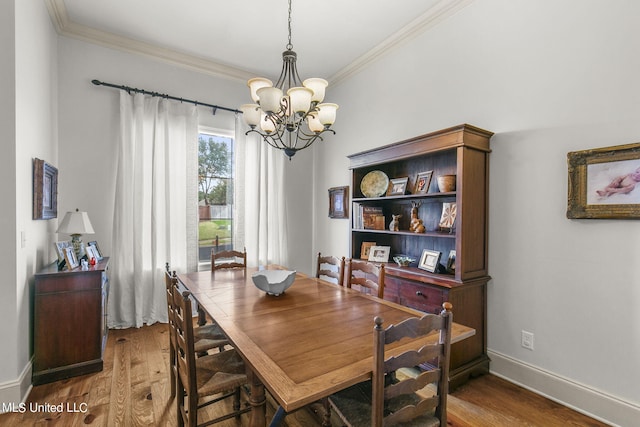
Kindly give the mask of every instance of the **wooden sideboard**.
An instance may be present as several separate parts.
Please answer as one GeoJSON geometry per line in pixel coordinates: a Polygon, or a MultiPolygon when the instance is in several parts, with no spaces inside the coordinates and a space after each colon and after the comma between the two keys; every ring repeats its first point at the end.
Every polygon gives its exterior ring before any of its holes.
{"type": "Polygon", "coordinates": [[[109,257],[105,257],[95,265],[86,270],[79,269],[58,271],[56,263],[51,264],[35,274],[34,297],[34,352],[32,382],[36,385],[74,376],[100,371],[103,367],[103,355],[107,337],[107,305],[109,289],[108,272],[109,257]]]}

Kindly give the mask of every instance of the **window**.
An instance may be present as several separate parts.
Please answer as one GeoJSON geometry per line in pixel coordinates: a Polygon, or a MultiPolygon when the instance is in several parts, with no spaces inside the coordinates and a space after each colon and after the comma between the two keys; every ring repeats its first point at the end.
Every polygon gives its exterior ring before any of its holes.
{"type": "Polygon", "coordinates": [[[224,250],[233,248],[233,192],[234,184],[233,157],[234,141],[233,137],[223,132],[210,129],[200,128],[199,136],[198,165],[198,195],[199,205],[198,212],[199,218],[198,237],[199,249],[199,259],[200,263],[210,261],[211,249],[224,250]]]}

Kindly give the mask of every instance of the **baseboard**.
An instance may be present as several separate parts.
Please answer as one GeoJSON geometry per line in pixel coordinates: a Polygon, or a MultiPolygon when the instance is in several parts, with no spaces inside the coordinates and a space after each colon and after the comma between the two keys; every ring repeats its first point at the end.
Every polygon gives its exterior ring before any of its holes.
{"type": "Polygon", "coordinates": [[[25,366],[18,379],[14,381],[10,381],[0,384],[0,414],[10,410],[11,405],[17,405],[25,401],[32,387],[31,381],[32,371],[32,364],[31,361],[25,366]]]}
{"type": "Polygon", "coordinates": [[[488,354],[491,360],[491,373],[540,395],[600,421],[614,426],[625,427],[636,426],[640,417],[640,406],[579,383],[494,351],[489,350],[488,354]]]}

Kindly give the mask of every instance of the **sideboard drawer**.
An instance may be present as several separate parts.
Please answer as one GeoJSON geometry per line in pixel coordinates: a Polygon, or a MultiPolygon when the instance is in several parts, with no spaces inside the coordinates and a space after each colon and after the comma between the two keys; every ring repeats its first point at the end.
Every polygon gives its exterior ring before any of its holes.
{"type": "Polygon", "coordinates": [[[400,304],[428,313],[440,313],[442,310],[442,305],[446,300],[445,291],[439,288],[433,287],[426,285],[405,282],[399,285],[399,299],[400,304]]]}

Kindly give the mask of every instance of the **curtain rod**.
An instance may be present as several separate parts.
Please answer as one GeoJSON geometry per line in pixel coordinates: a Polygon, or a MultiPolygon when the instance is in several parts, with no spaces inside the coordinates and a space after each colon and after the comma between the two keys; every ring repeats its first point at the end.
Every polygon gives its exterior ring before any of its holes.
{"type": "Polygon", "coordinates": [[[238,113],[243,113],[238,110],[220,106],[187,99],[181,98],[176,97],[165,94],[145,90],[122,85],[117,85],[110,83],[103,82],[96,79],[93,79],[92,83],[99,86],[101,85],[119,89],[124,90],[131,94],[131,92],[140,93],[147,95],[180,101],[194,104],[197,106],[202,106],[209,107],[213,109],[213,115],[215,115],[218,109],[231,112],[238,113]]]}

